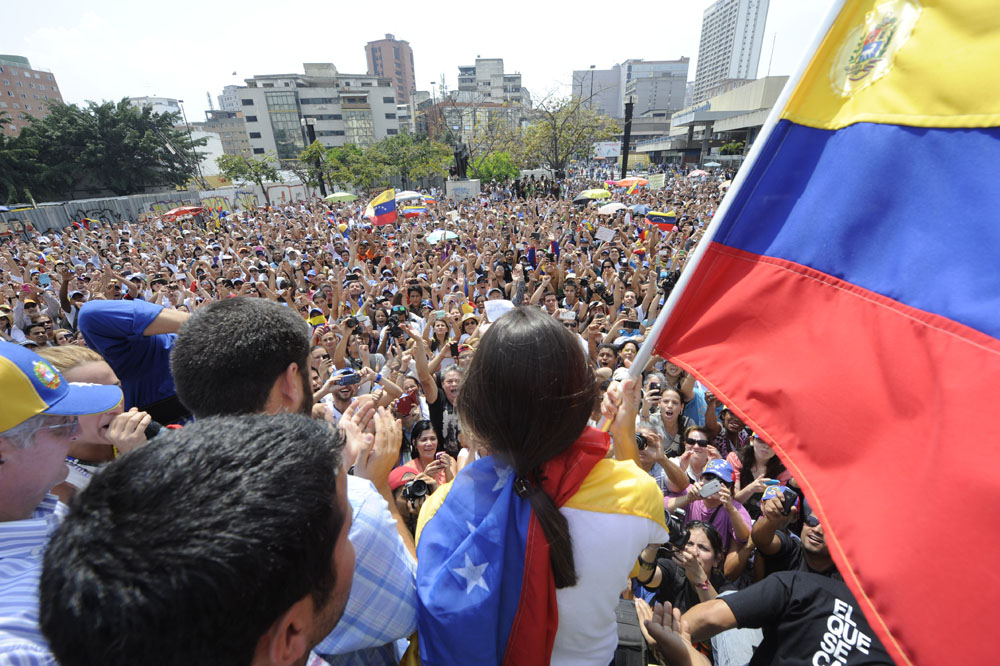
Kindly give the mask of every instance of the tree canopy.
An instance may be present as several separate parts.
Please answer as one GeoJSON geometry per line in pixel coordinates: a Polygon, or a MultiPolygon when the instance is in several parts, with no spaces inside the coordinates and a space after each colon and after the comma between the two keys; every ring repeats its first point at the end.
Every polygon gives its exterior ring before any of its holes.
{"type": "Polygon", "coordinates": [[[246,157],[242,155],[225,154],[218,157],[216,161],[218,168],[223,175],[234,182],[254,183],[263,191],[266,202],[270,205],[268,193],[265,183],[280,181],[280,175],[277,168],[278,160],[276,153],[272,150],[260,159],[246,157]]]}
{"type": "Polygon", "coordinates": [[[12,186],[17,199],[27,187],[37,200],[66,199],[85,193],[109,190],[118,196],[139,193],[150,187],[186,184],[197,172],[197,160],[202,159],[194,149],[207,143],[204,139],[191,141],[187,133],[174,128],[180,114],[155,114],[150,107],[135,108],[125,99],[118,102],[89,102],[83,107],[55,102],[48,117],[33,120],[13,139],[5,139],[2,146],[5,173],[10,163],[16,169],[18,182],[6,176],[0,186],[9,200],[12,186]]]}
{"type": "Polygon", "coordinates": [[[299,161],[311,184],[319,183],[320,174],[333,187],[356,187],[365,189],[390,185],[390,177],[398,176],[406,188],[411,182],[445,175],[452,158],[452,150],[447,146],[437,142],[419,139],[407,133],[397,135],[387,137],[377,143],[362,148],[352,144],[339,147],[326,148],[316,141],[299,154],[299,161]]]}
{"type": "Polygon", "coordinates": [[[617,123],[611,118],[593,109],[577,96],[566,99],[545,100],[535,108],[536,120],[529,125],[525,133],[525,156],[530,163],[523,166],[546,166],[558,171],[564,169],[571,159],[578,154],[589,153],[592,143],[613,138],[618,131],[617,123]]]}

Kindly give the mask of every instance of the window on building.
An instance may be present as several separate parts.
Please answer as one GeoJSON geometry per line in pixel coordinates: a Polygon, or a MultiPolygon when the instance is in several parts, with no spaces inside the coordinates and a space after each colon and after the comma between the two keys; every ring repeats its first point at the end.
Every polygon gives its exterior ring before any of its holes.
{"type": "Polygon", "coordinates": [[[32,82],[33,83],[29,83],[29,87],[32,89],[35,89],[36,87],[34,83],[32,82]]]}
{"type": "Polygon", "coordinates": [[[383,97],[383,103],[392,104],[396,103],[395,102],[395,98],[391,96],[386,96],[388,97],[383,97]]]}
{"type": "Polygon", "coordinates": [[[398,130],[390,128],[386,130],[386,134],[389,135],[396,135],[398,134],[398,130]]]}
{"type": "Polygon", "coordinates": [[[394,46],[393,49],[394,54],[394,58],[398,60],[400,56],[400,53],[399,48],[394,46]]]}
{"type": "Polygon", "coordinates": [[[263,154],[265,153],[265,149],[263,148],[254,148],[253,151],[254,154],[263,154]]]}
{"type": "Polygon", "coordinates": [[[249,138],[254,139],[260,139],[261,137],[261,133],[259,132],[250,132],[249,134],[249,138]]]}
{"type": "Polygon", "coordinates": [[[388,119],[396,119],[396,114],[394,113],[385,113],[385,118],[388,119]]]}
{"type": "Polygon", "coordinates": [[[5,79],[3,81],[4,85],[9,86],[10,84],[9,80],[5,79]]]}
{"type": "Polygon", "coordinates": [[[266,88],[273,88],[275,84],[271,83],[262,83],[261,87],[266,88]]]}
{"type": "Polygon", "coordinates": [[[15,82],[17,87],[22,87],[22,85],[20,81],[17,81],[15,82]]]}
{"type": "Polygon", "coordinates": [[[240,103],[244,106],[252,106],[254,105],[254,101],[253,99],[249,99],[243,98],[240,103]]]}
{"type": "Polygon", "coordinates": [[[249,115],[245,117],[245,121],[248,122],[257,122],[257,116],[253,115],[249,115]]]}
{"type": "Polygon", "coordinates": [[[301,129],[298,103],[294,92],[265,92],[269,116],[279,159],[294,159],[306,147],[301,129]]]}

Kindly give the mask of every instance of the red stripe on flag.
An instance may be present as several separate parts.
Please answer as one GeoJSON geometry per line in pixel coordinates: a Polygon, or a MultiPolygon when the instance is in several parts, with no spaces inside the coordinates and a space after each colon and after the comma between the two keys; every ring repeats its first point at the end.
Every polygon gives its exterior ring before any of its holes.
{"type": "Polygon", "coordinates": [[[667,324],[656,351],[696,375],[773,446],[806,493],[821,522],[833,557],[883,644],[895,657],[925,664],[990,663],[995,658],[992,644],[978,633],[994,610],[993,599],[966,590],[997,578],[993,562],[1000,545],[1000,532],[987,524],[1000,492],[992,467],[996,445],[987,425],[975,430],[976,416],[1000,403],[1000,341],[948,319],[910,307],[802,265],[712,243],[667,324]],[[970,640],[928,640],[929,636],[967,636],[972,630],[978,638],[970,640]],[[950,566],[952,551],[957,553],[959,569],[950,566]]]}
{"type": "MultiPolygon", "coordinates": [[[[549,664],[558,626],[558,610],[554,578],[550,561],[550,548],[533,510],[529,522],[525,553],[525,565],[518,608],[512,624],[503,660],[504,666],[529,666],[549,664]]],[[[576,493],[595,465],[606,456],[609,445],[609,435],[589,426],[572,446],[542,465],[540,485],[559,508],[576,493]]]]}

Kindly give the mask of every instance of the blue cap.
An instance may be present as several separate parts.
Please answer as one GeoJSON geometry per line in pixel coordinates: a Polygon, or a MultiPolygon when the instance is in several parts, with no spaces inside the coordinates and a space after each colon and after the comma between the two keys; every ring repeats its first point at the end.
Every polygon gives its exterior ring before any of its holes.
{"type": "Polygon", "coordinates": [[[120,388],[113,385],[102,385],[69,383],[47,360],[25,347],[0,340],[0,392],[4,397],[0,410],[0,431],[5,431],[24,422],[33,416],[44,413],[54,415],[80,415],[99,414],[110,410],[121,404],[123,396],[120,388]]]}
{"type": "Polygon", "coordinates": [[[711,474],[728,483],[733,481],[734,471],[731,464],[724,460],[717,459],[708,462],[702,474],[703,475],[711,474]]]}

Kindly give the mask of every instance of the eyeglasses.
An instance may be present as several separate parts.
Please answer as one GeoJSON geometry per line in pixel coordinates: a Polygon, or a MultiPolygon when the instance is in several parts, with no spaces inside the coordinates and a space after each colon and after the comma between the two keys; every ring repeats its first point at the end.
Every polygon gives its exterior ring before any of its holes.
{"type": "Polygon", "coordinates": [[[71,438],[77,434],[79,429],[79,419],[75,417],[69,417],[71,420],[49,425],[39,427],[38,430],[47,430],[51,432],[53,436],[67,438],[71,438]]]}
{"type": "Polygon", "coordinates": [[[706,440],[702,440],[690,438],[686,438],[685,442],[693,446],[708,447],[710,443],[706,440]]]}

